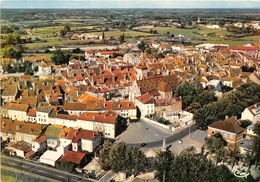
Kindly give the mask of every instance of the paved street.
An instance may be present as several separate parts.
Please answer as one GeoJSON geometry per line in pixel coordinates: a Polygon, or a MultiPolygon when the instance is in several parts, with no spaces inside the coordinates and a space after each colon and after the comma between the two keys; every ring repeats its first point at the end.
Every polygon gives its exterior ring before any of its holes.
{"type": "Polygon", "coordinates": [[[130,144],[134,144],[149,143],[157,141],[161,141],[164,138],[166,138],[172,135],[173,133],[165,129],[163,129],[148,122],[142,119],[141,118],[141,122],[133,123],[131,123],[128,127],[126,131],[116,138],[120,138],[116,141],[119,142],[124,141],[125,143],[130,144]]]}
{"type": "Polygon", "coordinates": [[[204,142],[205,137],[207,136],[206,131],[201,131],[197,129],[194,123],[189,126],[183,127],[185,128],[180,128],[175,131],[171,132],[168,130],[152,124],[149,122],[142,119],[141,118],[141,122],[137,123],[131,123],[125,132],[118,136],[118,140],[116,142],[124,141],[127,145],[132,146],[137,146],[141,148],[147,156],[155,156],[155,150],[162,148],[163,143],[163,139],[166,139],[166,146],[170,146],[169,149],[177,153],[181,152],[182,149],[188,147],[195,146],[199,152],[201,147],[204,142]],[[184,142],[180,145],[178,141],[180,139],[184,142]],[[146,143],[146,146],[141,147],[141,143],[146,143]]]}

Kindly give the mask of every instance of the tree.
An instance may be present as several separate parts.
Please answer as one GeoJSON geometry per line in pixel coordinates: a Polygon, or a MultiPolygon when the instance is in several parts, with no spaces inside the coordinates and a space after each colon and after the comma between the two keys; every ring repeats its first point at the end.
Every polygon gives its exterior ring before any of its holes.
{"type": "Polygon", "coordinates": [[[5,37],[4,42],[8,45],[12,45],[14,43],[14,39],[13,34],[9,34],[5,37]]]}
{"type": "Polygon", "coordinates": [[[20,34],[16,32],[16,33],[13,34],[13,43],[17,45],[20,44],[21,44],[21,35],[20,34]]]}
{"type": "Polygon", "coordinates": [[[103,149],[101,149],[99,162],[101,165],[102,169],[110,169],[114,171],[115,172],[124,172],[128,174],[132,174],[137,175],[139,172],[144,171],[145,167],[147,163],[147,159],[143,152],[138,148],[136,147],[128,147],[124,142],[118,143],[111,145],[111,143],[107,142],[106,141],[103,145],[103,149]]]}
{"type": "Polygon", "coordinates": [[[158,34],[158,31],[157,30],[153,30],[153,34],[158,34]]]}
{"type": "Polygon", "coordinates": [[[169,172],[171,169],[171,165],[174,161],[174,154],[169,150],[164,151],[166,152],[162,151],[161,151],[156,155],[155,160],[154,167],[156,171],[155,174],[155,178],[159,180],[159,181],[163,181],[164,178],[166,182],[167,181],[171,181],[169,172]]]}
{"type": "Polygon", "coordinates": [[[213,135],[207,138],[206,137],[205,143],[205,147],[206,145],[207,149],[214,153],[215,152],[222,149],[223,147],[227,145],[227,143],[220,133],[217,133],[213,135]]]}
{"type": "Polygon", "coordinates": [[[227,143],[220,133],[217,133],[213,135],[207,138],[206,137],[205,145],[209,151],[210,150],[213,154],[214,152],[214,156],[213,157],[216,163],[217,164],[223,160],[224,158],[225,153],[224,146],[228,145],[227,144],[227,143]]]}
{"type": "Polygon", "coordinates": [[[59,34],[60,34],[61,37],[65,36],[65,34],[66,34],[64,30],[60,30],[59,34]]]}
{"type": "Polygon", "coordinates": [[[57,65],[64,64],[68,64],[69,60],[71,56],[71,54],[67,53],[65,53],[59,49],[59,50],[54,51],[52,58],[53,62],[57,65]]]}
{"type": "Polygon", "coordinates": [[[69,32],[70,32],[70,27],[67,25],[65,25],[63,31],[64,29],[64,32],[65,34],[69,32]]]}
{"type": "Polygon", "coordinates": [[[242,128],[246,128],[253,123],[249,120],[240,120],[240,125],[242,128]]]}
{"type": "Polygon", "coordinates": [[[254,124],[254,130],[253,128],[254,133],[258,136],[260,136],[260,122],[258,122],[254,124]]]}
{"type": "Polygon", "coordinates": [[[238,163],[239,162],[241,157],[240,152],[240,148],[237,146],[233,147],[229,147],[227,148],[225,153],[227,160],[228,163],[231,164],[231,169],[233,169],[234,165],[238,163]]]}
{"type": "Polygon", "coordinates": [[[112,144],[112,143],[107,140],[105,140],[102,148],[100,151],[99,164],[101,164],[101,168],[105,170],[109,170],[111,168],[110,164],[109,155],[112,144]]]}
{"type": "Polygon", "coordinates": [[[119,36],[119,38],[120,44],[124,43],[125,36],[124,33],[123,34],[119,36]]]}
{"type": "Polygon", "coordinates": [[[9,64],[4,64],[3,67],[4,72],[12,73],[13,71],[13,67],[12,69],[11,63],[7,63],[9,64]]]}
{"type": "Polygon", "coordinates": [[[142,50],[143,54],[147,46],[144,41],[140,41],[142,42],[138,44],[137,47],[142,50]]]}
{"type": "MultiPolygon", "coordinates": [[[[244,109],[249,106],[260,101],[260,86],[254,83],[248,83],[242,85],[235,90],[226,93],[225,97],[221,98],[214,102],[210,103],[207,104],[198,109],[194,112],[194,121],[195,119],[197,125],[202,129],[207,129],[207,126],[212,123],[219,120],[223,120],[226,116],[239,116],[244,109]]],[[[186,104],[185,101],[184,99],[184,104],[186,104]]]]}
{"type": "Polygon", "coordinates": [[[255,168],[257,167],[260,160],[260,122],[259,122],[254,125],[254,129],[253,130],[256,135],[256,136],[253,137],[253,141],[251,147],[251,148],[253,152],[253,159],[255,162],[255,168]]]}
{"type": "Polygon", "coordinates": [[[35,66],[33,70],[34,72],[38,72],[38,66],[35,66]]]}
{"type": "MultiPolygon", "coordinates": [[[[154,177],[160,181],[163,181],[162,175],[165,175],[165,181],[200,181],[204,182],[209,181],[219,182],[226,181],[237,181],[237,179],[236,178],[226,166],[222,165],[219,166],[214,164],[212,161],[205,156],[200,154],[196,153],[196,149],[193,147],[185,149],[178,155],[174,155],[173,159],[170,159],[169,163],[171,163],[169,167],[164,165],[168,165],[168,161],[165,161],[164,164],[160,170],[157,170],[157,173],[161,173],[161,176],[158,175],[154,177]],[[167,168],[168,172],[164,174],[162,170],[166,168],[167,168]]],[[[158,164],[156,165],[160,165],[162,164],[158,164]]]]}
{"type": "Polygon", "coordinates": [[[74,53],[81,53],[82,52],[80,48],[76,48],[71,51],[74,53]]]}

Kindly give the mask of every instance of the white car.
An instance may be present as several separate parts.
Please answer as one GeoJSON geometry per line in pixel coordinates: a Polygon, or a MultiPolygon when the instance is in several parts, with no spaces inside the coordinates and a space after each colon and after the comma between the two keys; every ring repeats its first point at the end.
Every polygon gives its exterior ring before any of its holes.
{"type": "Polygon", "coordinates": [[[178,141],[181,145],[183,142],[182,140],[178,140],[178,141]]]}

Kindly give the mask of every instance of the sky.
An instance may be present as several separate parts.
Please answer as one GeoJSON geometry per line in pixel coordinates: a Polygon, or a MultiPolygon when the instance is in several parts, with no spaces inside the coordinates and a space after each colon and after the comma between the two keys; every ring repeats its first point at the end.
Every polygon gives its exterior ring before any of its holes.
{"type": "Polygon", "coordinates": [[[1,0],[0,8],[2,9],[6,8],[13,9],[69,9],[86,9],[109,8],[107,9],[114,8],[222,8],[256,8],[260,9],[260,0],[201,0],[1,0]]]}

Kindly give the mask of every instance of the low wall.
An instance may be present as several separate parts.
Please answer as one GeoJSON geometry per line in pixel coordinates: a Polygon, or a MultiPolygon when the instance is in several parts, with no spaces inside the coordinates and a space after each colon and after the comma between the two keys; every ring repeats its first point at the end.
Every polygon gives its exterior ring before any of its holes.
{"type": "MultiPolygon", "coordinates": [[[[148,118],[141,118],[144,119],[146,121],[158,126],[168,130],[170,129],[170,126],[169,125],[165,125],[155,121],[148,118]]],[[[174,128],[172,128],[173,130],[174,132],[174,128]]]]}

